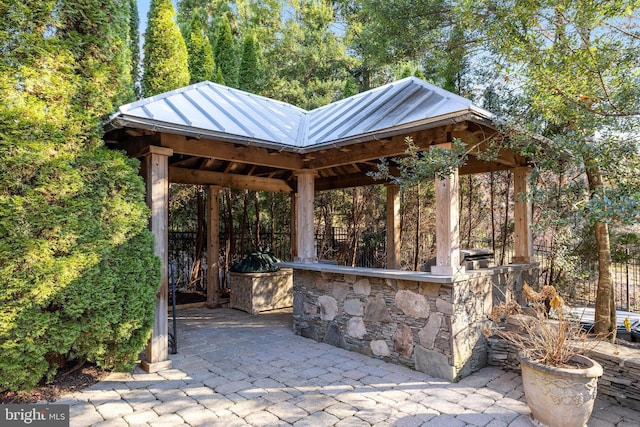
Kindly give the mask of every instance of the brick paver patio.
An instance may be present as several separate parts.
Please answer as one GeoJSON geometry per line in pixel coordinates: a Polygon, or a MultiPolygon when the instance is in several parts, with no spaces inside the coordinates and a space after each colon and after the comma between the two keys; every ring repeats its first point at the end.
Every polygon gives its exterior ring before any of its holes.
{"type": "MultiPolygon", "coordinates": [[[[102,382],[57,402],[70,404],[71,426],[286,426],[481,426],[531,426],[528,409],[525,403],[519,374],[488,367],[456,383],[449,383],[412,370],[297,336],[292,331],[290,313],[282,312],[254,316],[231,309],[188,309],[179,312],[178,354],[172,355],[173,369],[150,374],[137,369],[131,374],[113,374],[102,382]]],[[[599,399],[588,426],[640,426],[640,413],[599,399]]]]}

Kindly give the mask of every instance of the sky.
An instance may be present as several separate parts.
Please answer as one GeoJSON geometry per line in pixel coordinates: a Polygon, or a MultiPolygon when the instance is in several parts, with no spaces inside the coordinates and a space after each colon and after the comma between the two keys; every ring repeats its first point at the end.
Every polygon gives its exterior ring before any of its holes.
{"type": "Polygon", "coordinates": [[[141,35],[143,34],[146,28],[147,22],[147,16],[149,8],[150,0],[138,0],[137,3],[138,7],[139,19],[139,30],[141,35]]]}

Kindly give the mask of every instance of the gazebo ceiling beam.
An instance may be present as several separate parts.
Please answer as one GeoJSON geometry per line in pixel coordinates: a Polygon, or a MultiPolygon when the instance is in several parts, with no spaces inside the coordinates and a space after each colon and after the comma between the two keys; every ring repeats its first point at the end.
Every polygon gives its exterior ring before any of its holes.
{"type": "Polygon", "coordinates": [[[469,156],[466,164],[459,169],[459,175],[469,175],[506,170],[514,168],[512,166],[501,163],[486,161],[478,159],[473,156],[469,156]]]}
{"type": "Polygon", "coordinates": [[[290,193],[294,190],[286,181],[278,179],[267,178],[209,171],[197,170],[174,167],[169,167],[169,178],[170,182],[175,183],[202,185],[216,185],[236,189],[244,189],[260,191],[290,193]]]}
{"type": "Polygon", "coordinates": [[[337,189],[348,188],[372,185],[383,184],[386,182],[381,180],[376,180],[365,174],[357,174],[345,175],[322,178],[316,178],[315,183],[315,191],[323,191],[337,189]]]}
{"type": "Polygon", "coordinates": [[[309,168],[320,169],[331,167],[341,166],[378,159],[385,157],[389,157],[403,155],[407,149],[407,145],[404,138],[411,135],[394,136],[390,141],[372,141],[350,145],[347,154],[338,148],[323,155],[318,155],[317,158],[309,162],[309,168]]]}
{"type": "Polygon", "coordinates": [[[160,142],[161,146],[173,149],[175,154],[185,154],[194,156],[212,158],[234,162],[238,162],[293,170],[303,169],[303,163],[299,154],[284,151],[276,151],[272,152],[264,148],[252,146],[237,146],[231,143],[203,138],[201,139],[188,139],[184,136],[171,134],[163,134],[160,142]]]}

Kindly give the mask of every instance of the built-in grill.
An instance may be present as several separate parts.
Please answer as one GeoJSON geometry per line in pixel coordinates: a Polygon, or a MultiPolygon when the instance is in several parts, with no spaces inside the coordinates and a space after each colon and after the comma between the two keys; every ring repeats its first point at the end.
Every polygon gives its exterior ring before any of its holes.
{"type": "MultiPolygon", "coordinates": [[[[482,268],[489,268],[495,266],[494,259],[494,255],[493,250],[481,248],[479,249],[474,249],[460,250],[460,256],[461,258],[460,265],[464,265],[466,270],[476,270],[482,268]]],[[[430,272],[432,266],[436,265],[436,258],[434,257],[425,262],[420,268],[421,271],[430,272]]]]}
{"type": "Polygon", "coordinates": [[[494,259],[494,254],[492,250],[484,248],[477,249],[460,250],[461,265],[465,265],[465,270],[475,270],[481,268],[487,268],[495,266],[494,259]]]}

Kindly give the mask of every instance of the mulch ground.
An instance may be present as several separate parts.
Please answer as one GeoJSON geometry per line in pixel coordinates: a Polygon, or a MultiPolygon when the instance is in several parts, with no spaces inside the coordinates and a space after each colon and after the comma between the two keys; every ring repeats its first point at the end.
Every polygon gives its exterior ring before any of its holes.
{"type": "Polygon", "coordinates": [[[52,402],[58,400],[64,395],[78,391],[90,386],[98,382],[107,376],[109,372],[103,370],[92,364],[87,363],[80,365],[77,364],[65,367],[58,371],[53,381],[49,384],[41,384],[28,392],[22,393],[16,393],[8,391],[0,391],[0,403],[7,404],[17,404],[34,403],[40,401],[47,401],[52,402]]]}

